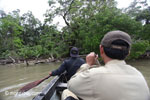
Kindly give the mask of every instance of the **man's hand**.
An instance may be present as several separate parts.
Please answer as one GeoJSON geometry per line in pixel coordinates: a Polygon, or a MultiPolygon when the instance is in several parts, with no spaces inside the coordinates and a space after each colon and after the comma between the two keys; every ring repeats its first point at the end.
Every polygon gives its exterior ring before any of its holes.
{"type": "Polygon", "coordinates": [[[53,72],[49,72],[50,77],[52,73],[53,72]]]}
{"type": "Polygon", "coordinates": [[[86,63],[91,66],[95,64],[97,60],[98,56],[99,55],[97,55],[93,52],[92,52],[86,56],[86,63]]]}

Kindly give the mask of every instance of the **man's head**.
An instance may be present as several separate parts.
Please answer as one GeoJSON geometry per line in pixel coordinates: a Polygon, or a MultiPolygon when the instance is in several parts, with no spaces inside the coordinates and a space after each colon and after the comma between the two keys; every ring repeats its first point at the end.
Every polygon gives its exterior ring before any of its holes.
{"type": "Polygon", "coordinates": [[[72,48],[71,48],[70,52],[70,56],[73,57],[78,57],[79,56],[79,52],[78,48],[74,47],[72,48]]]}
{"type": "Polygon", "coordinates": [[[118,31],[113,31],[109,32],[106,34],[105,35],[102,40],[101,42],[101,46],[102,46],[107,57],[108,56],[110,58],[115,59],[124,60],[129,53],[129,51],[131,47],[131,37],[126,33],[122,31],[116,30],[118,31]]]}

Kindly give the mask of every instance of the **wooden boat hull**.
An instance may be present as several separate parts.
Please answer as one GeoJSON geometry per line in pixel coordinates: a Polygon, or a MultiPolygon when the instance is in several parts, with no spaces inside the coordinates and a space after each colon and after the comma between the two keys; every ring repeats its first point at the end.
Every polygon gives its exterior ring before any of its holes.
{"type": "Polygon", "coordinates": [[[64,78],[64,74],[63,74],[59,76],[57,76],[52,80],[51,81],[47,86],[48,87],[44,88],[42,92],[33,98],[33,100],[61,100],[61,92],[65,89],[67,88],[67,83],[64,83],[62,82],[64,78]]]}

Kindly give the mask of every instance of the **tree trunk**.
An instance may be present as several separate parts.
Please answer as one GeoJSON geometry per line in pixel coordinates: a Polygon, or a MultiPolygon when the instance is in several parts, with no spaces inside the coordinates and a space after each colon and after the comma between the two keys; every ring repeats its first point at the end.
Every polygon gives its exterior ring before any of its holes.
{"type": "Polygon", "coordinates": [[[26,59],[25,58],[26,65],[29,66],[28,60],[26,59]]]}

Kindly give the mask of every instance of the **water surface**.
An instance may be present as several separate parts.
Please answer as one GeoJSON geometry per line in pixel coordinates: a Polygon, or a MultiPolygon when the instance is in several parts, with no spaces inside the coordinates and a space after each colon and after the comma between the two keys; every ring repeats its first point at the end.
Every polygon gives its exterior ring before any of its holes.
{"type": "MultiPolygon", "coordinates": [[[[0,100],[32,100],[33,97],[37,94],[41,92],[44,87],[48,84],[53,77],[50,78],[42,83],[36,87],[23,94],[19,94],[18,96],[17,92],[20,88],[28,83],[32,82],[33,81],[41,79],[47,76],[50,71],[54,69],[58,68],[61,63],[53,63],[49,64],[46,64],[32,65],[28,67],[27,67],[24,65],[0,65],[0,100]]],[[[143,60],[129,61],[126,63],[130,64],[135,67],[139,70],[141,71],[145,78],[150,88],[150,59],[148,60],[143,60]]]]}
{"type": "Polygon", "coordinates": [[[23,94],[19,94],[19,96],[17,93],[19,89],[28,83],[41,79],[47,76],[51,70],[57,69],[55,68],[59,67],[60,63],[52,63],[50,64],[44,64],[32,65],[28,67],[25,66],[27,65],[0,65],[0,100],[32,100],[33,97],[37,94],[41,92],[44,87],[48,84],[53,77],[50,78],[42,83],[38,86],[34,88],[23,94]]]}

